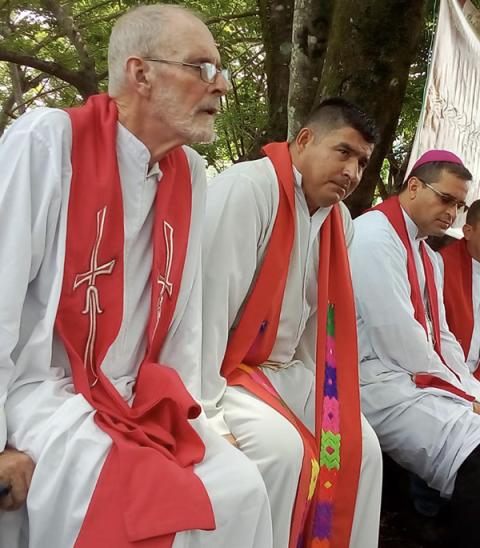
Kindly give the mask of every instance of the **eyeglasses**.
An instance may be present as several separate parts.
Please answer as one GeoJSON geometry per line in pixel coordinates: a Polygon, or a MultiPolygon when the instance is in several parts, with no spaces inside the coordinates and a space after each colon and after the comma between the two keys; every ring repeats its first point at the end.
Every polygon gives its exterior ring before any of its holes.
{"type": "Polygon", "coordinates": [[[205,82],[210,84],[216,82],[217,77],[219,73],[229,85],[230,83],[230,73],[229,69],[224,68],[218,69],[215,64],[208,62],[203,62],[199,64],[195,64],[177,61],[168,60],[162,59],[148,58],[145,60],[156,62],[174,65],[184,66],[191,67],[199,69],[201,79],[205,82]]]}
{"type": "Polygon", "coordinates": [[[469,207],[464,201],[460,201],[451,195],[440,191],[436,189],[436,188],[417,177],[416,177],[423,185],[436,194],[444,205],[455,206],[459,213],[464,213],[468,211],[469,207]]]}

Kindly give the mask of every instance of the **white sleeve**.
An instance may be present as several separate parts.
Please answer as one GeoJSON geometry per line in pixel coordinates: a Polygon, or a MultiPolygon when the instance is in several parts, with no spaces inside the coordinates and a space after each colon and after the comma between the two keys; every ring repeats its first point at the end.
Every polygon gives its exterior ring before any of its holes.
{"type": "Polygon", "coordinates": [[[59,161],[60,151],[54,152],[47,133],[40,131],[35,123],[38,118],[27,114],[16,122],[6,133],[0,142],[0,213],[2,237],[0,243],[0,437],[0,449],[4,448],[6,441],[6,427],[4,407],[9,387],[14,377],[14,356],[19,337],[23,307],[28,287],[34,278],[41,264],[46,244],[47,225],[52,216],[51,205],[56,191],[58,205],[61,185],[59,161]]]}
{"type": "Polygon", "coordinates": [[[202,403],[211,426],[221,435],[230,433],[224,419],[224,413],[221,402],[227,383],[220,372],[230,330],[247,295],[256,271],[260,243],[264,234],[264,227],[268,226],[267,213],[268,207],[263,196],[255,190],[252,179],[238,166],[234,166],[216,178],[207,191],[206,221],[202,248],[203,293],[202,399],[202,403]]]}
{"type": "Polygon", "coordinates": [[[421,373],[431,373],[442,377],[457,385],[456,378],[444,365],[428,339],[424,327],[414,318],[414,311],[410,296],[410,285],[408,279],[406,264],[406,253],[400,241],[392,231],[380,224],[365,226],[356,224],[356,233],[350,252],[350,256],[357,311],[357,315],[375,354],[384,365],[392,364],[412,374],[421,373]]]}

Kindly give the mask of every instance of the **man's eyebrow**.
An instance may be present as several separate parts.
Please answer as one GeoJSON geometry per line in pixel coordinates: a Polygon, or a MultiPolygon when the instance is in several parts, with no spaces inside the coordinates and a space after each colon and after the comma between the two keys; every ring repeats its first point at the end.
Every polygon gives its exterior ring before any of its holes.
{"type": "Polygon", "coordinates": [[[335,146],[346,149],[350,152],[354,153],[361,158],[367,160],[365,161],[369,161],[371,154],[366,154],[362,151],[345,142],[341,142],[335,146]]]}
{"type": "Polygon", "coordinates": [[[339,147],[347,149],[347,150],[352,152],[356,152],[356,151],[349,143],[343,142],[341,142],[336,145],[338,147],[339,147]]]}

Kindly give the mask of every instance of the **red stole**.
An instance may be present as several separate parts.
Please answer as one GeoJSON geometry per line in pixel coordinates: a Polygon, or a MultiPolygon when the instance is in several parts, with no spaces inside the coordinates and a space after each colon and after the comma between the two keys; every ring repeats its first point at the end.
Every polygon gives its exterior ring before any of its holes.
{"type": "Polygon", "coordinates": [[[466,240],[462,239],[440,250],[444,265],[444,300],[448,325],[461,345],[466,359],[469,353],[474,324],[472,285],[472,258],[467,248],[466,240]]]}
{"type": "Polygon", "coordinates": [[[193,465],[202,461],[205,449],[203,443],[187,420],[198,416],[201,410],[189,394],[175,370],[157,362],[173,316],[181,282],[189,235],[191,210],[191,183],[188,162],[182,148],[174,149],[160,164],[163,175],[157,190],[153,236],[153,250],[151,310],[148,325],[148,347],[138,373],[132,406],[127,405],[101,368],[102,361],[117,336],[122,322],[124,285],[124,217],[116,151],[117,111],[115,103],[106,95],[90,97],[85,106],[69,110],[73,133],[71,162],[73,170],[69,200],[64,278],[55,327],[65,346],[70,360],[75,389],[95,408],[95,423],[112,438],[112,446],[102,469],[75,546],[81,548],[171,547],[176,531],[195,529],[213,529],[215,525],[211,505],[205,488],[193,471],[193,465]]]}
{"type": "MultiPolygon", "coordinates": [[[[411,299],[414,310],[414,318],[423,326],[428,338],[427,318],[423,298],[421,293],[413,251],[403,213],[398,196],[393,196],[372,209],[382,212],[387,218],[401,240],[407,252],[407,274],[411,290],[411,299]]],[[[425,275],[427,299],[429,307],[432,325],[434,342],[434,349],[444,364],[455,376],[459,380],[459,376],[448,366],[442,356],[438,297],[433,266],[426,250],[426,244],[421,240],[420,245],[420,252],[425,275]]],[[[422,373],[415,375],[415,383],[419,388],[433,387],[451,392],[472,402],[474,398],[445,380],[431,375],[422,373]]]]}
{"type": "Polygon", "coordinates": [[[272,233],[259,274],[236,328],[232,330],[222,366],[222,373],[231,385],[241,385],[273,407],[297,428],[304,444],[304,457],[292,520],[289,547],[331,546],[337,548],[348,548],[350,536],[361,462],[361,434],[358,378],[357,335],[352,287],[342,219],[338,205],[334,207],[322,226],[318,278],[318,312],[316,370],[316,436],[312,435],[286,405],[258,366],[267,360],[271,353],[276,337],[295,233],[295,200],[293,170],[287,143],[274,143],[265,147],[264,151],[274,166],[279,184],[279,205],[272,233]],[[336,364],[330,363],[333,359],[331,339],[327,334],[327,309],[334,309],[338,326],[336,352],[336,364]],[[335,365],[334,378],[329,377],[330,365],[335,365]],[[324,420],[328,416],[332,424],[331,429],[324,420]],[[335,390],[330,385],[333,381],[335,390]]]}

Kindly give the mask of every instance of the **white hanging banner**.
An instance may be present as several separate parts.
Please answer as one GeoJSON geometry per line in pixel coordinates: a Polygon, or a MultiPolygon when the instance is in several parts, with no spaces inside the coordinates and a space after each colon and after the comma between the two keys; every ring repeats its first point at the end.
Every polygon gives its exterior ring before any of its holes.
{"type": "MultiPolygon", "coordinates": [[[[480,11],[468,0],[441,0],[435,41],[423,107],[407,171],[408,173],[416,160],[424,152],[433,148],[450,150],[459,156],[473,175],[473,181],[467,199],[468,204],[480,197],[480,11]]],[[[465,220],[459,219],[459,227],[465,220]]]]}

